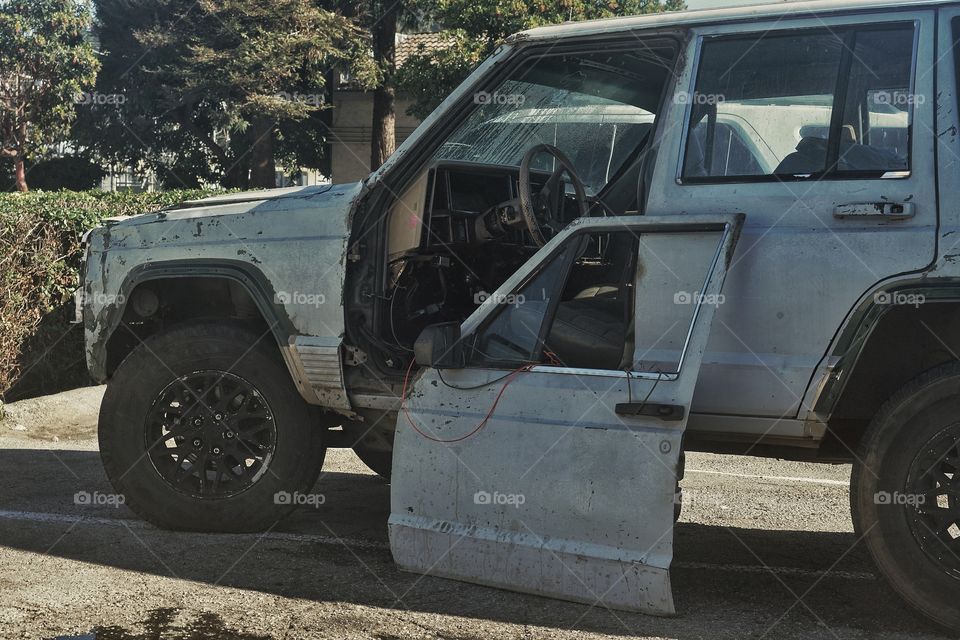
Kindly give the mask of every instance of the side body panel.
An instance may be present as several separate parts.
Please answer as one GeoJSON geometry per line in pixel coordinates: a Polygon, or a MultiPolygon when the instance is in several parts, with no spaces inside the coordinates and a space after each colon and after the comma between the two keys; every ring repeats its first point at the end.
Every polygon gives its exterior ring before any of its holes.
{"type": "Polygon", "coordinates": [[[709,416],[750,416],[770,418],[775,422],[756,422],[765,432],[776,427],[784,436],[809,437],[802,420],[811,408],[802,402],[808,389],[824,383],[815,377],[838,330],[863,295],[900,274],[922,271],[935,261],[937,215],[934,117],[934,74],[925,72],[934,64],[934,10],[923,9],[850,16],[802,17],[736,25],[695,27],[688,49],[688,63],[677,89],[692,94],[703,39],[741,35],[746,37],[786,30],[825,30],[890,22],[917,24],[914,94],[924,97],[914,105],[911,150],[911,176],[888,179],[831,179],[790,182],[730,182],[718,184],[683,184],[679,177],[690,105],[676,99],[670,107],[669,122],[651,184],[648,214],[743,212],[747,215],[743,236],[731,266],[724,304],[719,309],[694,401],[698,429],[727,431],[730,420],[712,420],[709,416]],[[914,216],[897,220],[835,217],[835,209],[852,202],[912,202],[914,216]]]}
{"type": "MultiPolygon", "coordinates": [[[[925,74],[935,78],[935,144],[928,150],[936,160],[937,172],[936,194],[938,205],[937,254],[936,263],[921,274],[908,274],[888,279],[869,290],[854,305],[831,345],[829,354],[820,364],[813,380],[823,384],[811,383],[804,401],[804,407],[811,407],[817,420],[827,420],[843,393],[847,381],[862,355],[868,339],[885,314],[893,309],[891,305],[878,304],[877,300],[922,300],[923,305],[960,302],[960,118],[957,87],[958,73],[956,43],[960,30],[960,7],[950,6],[937,9],[936,69],[925,74]]],[[[947,343],[934,332],[933,340],[942,345],[947,343]]],[[[928,325],[918,330],[933,332],[928,325]]],[[[911,340],[914,336],[904,336],[904,340],[911,340]]]]}
{"type": "Polygon", "coordinates": [[[960,67],[958,63],[957,39],[960,35],[960,6],[951,6],[938,9],[937,61],[935,75],[937,84],[936,101],[936,143],[934,149],[937,164],[939,209],[938,258],[934,274],[946,278],[960,278],[960,108],[957,103],[960,99],[960,67]]]}

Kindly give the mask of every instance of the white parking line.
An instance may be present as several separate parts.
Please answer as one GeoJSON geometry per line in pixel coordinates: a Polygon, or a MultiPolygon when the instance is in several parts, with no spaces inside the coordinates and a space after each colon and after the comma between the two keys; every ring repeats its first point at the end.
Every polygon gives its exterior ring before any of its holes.
{"type": "MultiPolygon", "coordinates": [[[[62,524],[73,524],[79,522],[102,526],[117,527],[127,526],[133,529],[163,532],[159,529],[141,520],[84,516],[75,516],[70,514],[0,510],[0,519],[62,524]]],[[[307,542],[332,545],[339,545],[344,544],[353,548],[385,550],[390,549],[387,543],[370,540],[339,538],[332,536],[278,532],[271,532],[260,537],[264,539],[298,542],[307,542]]],[[[245,535],[243,534],[220,534],[224,535],[245,535]]]]}
{"type": "MultiPolygon", "coordinates": [[[[774,573],[780,575],[813,578],[827,577],[851,580],[875,580],[873,573],[836,570],[826,571],[789,567],[676,561],[671,564],[673,568],[685,570],[701,570],[759,574],[774,573]]],[[[82,523],[113,527],[127,527],[140,530],[149,530],[166,533],[141,520],[84,516],[56,513],[0,510],[0,519],[34,522],[72,525],[82,523]]],[[[329,545],[343,545],[357,549],[389,550],[389,545],[385,542],[352,538],[340,538],[333,536],[276,532],[261,535],[261,539],[296,542],[305,542],[329,545]]]]}
{"type": "Polygon", "coordinates": [[[707,470],[687,469],[685,473],[694,473],[735,477],[750,479],[757,479],[773,481],[792,482],[837,486],[849,486],[849,481],[843,480],[838,480],[802,477],[782,476],[751,474],[744,474],[738,473],[707,470]]]}

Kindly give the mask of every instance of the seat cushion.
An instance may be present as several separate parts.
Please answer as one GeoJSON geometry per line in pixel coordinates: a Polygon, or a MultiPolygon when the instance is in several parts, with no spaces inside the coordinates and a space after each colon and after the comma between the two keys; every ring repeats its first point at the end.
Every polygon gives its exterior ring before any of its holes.
{"type": "Polygon", "coordinates": [[[598,285],[596,286],[588,287],[576,295],[574,299],[584,299],[598,297],[615,297],[618,293],[619,289],[617,285],[598,285]]]}
{"type": "Polygon", "coordinates": [[[625,326],[621,301],[604,297],[589,297],[560,303],[549,335],[546,341],[546,347],[555,354],[564,365],[571,367],[615,370],[619,368],[624,348],[625,326]]]}

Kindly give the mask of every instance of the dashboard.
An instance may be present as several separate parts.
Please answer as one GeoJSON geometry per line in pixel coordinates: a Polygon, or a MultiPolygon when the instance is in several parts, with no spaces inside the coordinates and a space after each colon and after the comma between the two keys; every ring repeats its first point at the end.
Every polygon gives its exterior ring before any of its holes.
{"type": "MultiPolygon", "coordinates": [[[[500,204],[519,197],[519,170],[505,170],[499,167],[446,165],[434,168],[432,187],[425,220],[425,231],[421,248],[427,249],[450,245],[472,244],[478,241],[476,223],[479,216],[500,204]]],[[[507,240],[519,241],[523,238],[512,238],[507,240]]]]}
{"type": "MultiPolygon", "coordinates": [[[[474,164],[469,162],[449,161],[433,165],[416,178],[399,196],[391,207],[388,222],[388,252],[385,276],[386,305],[383,332],[397,348],[409,349],[424,327],[440,322],[462,322],[490,293],[495,290],[539,248],[533,241],[518,210],[519,184],[519,167],[474,164]]],[[[559,199],[562,220],[579,216],[579,208],[571,194],[559,199]]],[[[541,192],[552,172],[531,169],[531,187],[535,194],[541,192]]]]}
{"type": "MultiPolygon", "coordinates": [[[[460,162],[445,162],[432,166],[402,194],[391,209],[389,253],[392,259],[409,252],[434,252],[454,246],[471,245],[485,242],[484,233],[478,231],[482,216],[499,205],[515,200],[519,194],[519,168],[460,162]]],[[[523,230],[513,229],[507,231],[505,236],[497,238],[499,244],[533,246],[523,230]]],[[[549,172],[531,171],[534,190],[539,190],[549,177],[549,172]]]]}

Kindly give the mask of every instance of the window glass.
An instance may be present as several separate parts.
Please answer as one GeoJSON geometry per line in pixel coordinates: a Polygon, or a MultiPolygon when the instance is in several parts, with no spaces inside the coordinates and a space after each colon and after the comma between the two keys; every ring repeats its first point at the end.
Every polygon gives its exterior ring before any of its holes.
{"type": "Polygon", "coordinates": [[[516,292],[498,300],[501,308],[491,323],[479,331],[473,342],[471,363],[475,365],[521,364],[537,361],[541,350],[540,331],[552,300],[557,293],[566,263],[563,252],[556,256],[528,283],[516,292]]]}
{"type": "Polygon", "coordinates": [[[877,30],[812,32],[711,40],[704,42],[694,94],[685,99],[690,103],[690,120],[682,176],[690,181],[773,176],[780,178],[803,178],[838,172],[876,174],[909,169],[909,107],[916,100],[909,97],[913,36],[913,25],[901,25],[877,30]],[[835,117],[835,108],[842,108],[841,118],[835,117]]]}
{"type": "MultiPolygon", "coordinates": [[[[760,157],[740,126],[725,122],[717,122],[714,128],[714,138],[710,146],[711,150],[710,175],[719,176],[739,176],[762,175],[766,173],[760,157]]],[[[703,161],[706,157],[708,124],[706,118],[692,129],[687,152],[692,155],[687,160],[693,162],[692,170],[699,175],[709,175],[705,173],[708,164],[703,161]]]]}
{"type": "Polygon", "coordinates": [[[911,93],[911,73],[913,38],[912,28],[901,28],[861,32],[857,33],[853,53],[840,141],[838,169],[842,171],[901,171],[909,169],[909,124],[910,106],[917,101],[911,93]]]}
{"type": "Polygon", "coordinates": [[[691,98],[691,125],[685,158],[684,177],[710,177],[734,175],[720,159],[723,140],[722,129],[739,125],[750,137],[741,138],[756,160],[756,165],[744,166],[750,173],[740,175],[768,175],[777,172],[780,165],[796,152],[802,140],[809,140],[804,146],[804,165],[812,171],[822,171],[825,166],[826,137],[831,120],[833,100],[843,44],[840,36],[826,32],[817,34],[763,35],[755,37],[706,41],[703,46],[695,92],[691,98]]]}
{"type": "MultiPolygon", "coordinates": [[[[527,149],[545,143],[558,147],[572,162],[590,195],[600,191],[643,143],[652,128],[656,111],[671,68],[672,49],[655,49],[642,44],[631,49],[536,57],[517,69],[497,87],[474,95],[475,109],[441,146],[433,161],[463,161],[501,166],[518,167],[527,149]]],[[[534,164],[534,169],[553,170],[553,159],[543,154],[534,164]]]]}
{"type": "Polygon", "coordinates": [[[501,363],[520,364],[530,362],[574,368],[619,370],[632,352],[626,345],[633,310],[632,299],[638,239],[628,231],[586,235],[571,239],[568,251],[574,251],[567,269],[564,265],[564,255],[557,257],[528,284],[501,301],[502,309],[490,324],[479,331],[475,343],[474,365],[501,363]],[[549,322],[548,330],[543,331],[545,322],[549,322]]]}
{"type": "Polygon", "coordinates": [[[635,341],[631,370],[645,372],[676,373],[680,371],[689,333],[699,308],[705,305],[716,307],[726,304],[726,297],[721,293],[712,294],[706,290],[706,279],[711,275],[724,235],[724,231],[694,231],[645,233],[641,237],[635,287],[636,327],[632,337],[635,341]]]}
{"type": "Polygon", "coordinates": [[[584,235],[571,269],[545,339],[545,362],[558,366],[583,369],[622,370],[629,364],[628,336],[633,315],[633,282],[636,270],[638,236],[627,232],[584,235]]]}

